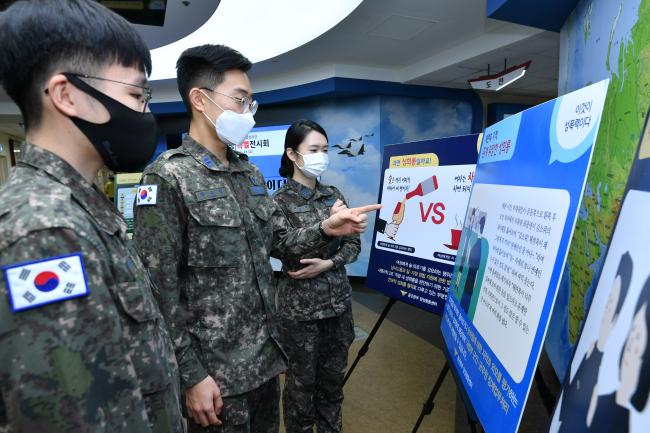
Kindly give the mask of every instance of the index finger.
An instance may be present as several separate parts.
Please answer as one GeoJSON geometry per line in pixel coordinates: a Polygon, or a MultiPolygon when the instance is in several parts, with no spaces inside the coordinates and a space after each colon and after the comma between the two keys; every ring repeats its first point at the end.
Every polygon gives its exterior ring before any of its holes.
{"type": "Polygon", "coordinates": [[[353,212],[359,214],[366,213],[381,209],[383,205],[379,204],[370,204],[372,205],[367,205],[351,209],[353,212]]]}

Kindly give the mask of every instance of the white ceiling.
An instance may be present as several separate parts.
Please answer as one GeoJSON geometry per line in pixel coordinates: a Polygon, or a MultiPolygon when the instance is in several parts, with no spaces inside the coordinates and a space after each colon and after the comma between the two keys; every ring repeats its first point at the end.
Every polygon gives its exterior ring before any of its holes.
{"type": "Polygon", "coordinates": [[[512,84],[502,91],[507,94],[520,95],[526,95],[551,98],[557,96],[557,91],[559,60],[559,34],[550,32],[544,32],[498,50],[493,50],[454,65],[424,75],[415,81],[415,83],[433,86],[460,88],[468,88],[468,79],[487,74],[487,66],[490,65],[490,74],[501,72],[504,68],[504,60],[507,60],[507,67],[518,65],[530,60],[532,62],[524,78],[512,84]]]}
{"type": "MultiPolygon", "coordinates": [[[[556,95],[559,51],[559,34],[486,18],[486,0],[364,0],[361,5],[336,26],[319,37],[287,53],[256,64],[250,74],[255,91],[268,91],[316,81],[332,77],[342,77],[390,81],[402,83],[469,89],[467,79],[486,74],[488,63],[494,73],[502,71],[505,57],[508,67],[532,59],[531,67],[525,77],[502,91],[507,94],[548,98],[556,95]]],[[[155,84],[155,100],[159,102],[179,100],[174,80],[167,80],[155,84]]]]}
{"type": "MultiPolygon", "coordinates": [[[[501,72],[506,58],[508,67],[532,59],[530,68],[525,77],[500,92],[504,95],[550,98],[557,94],[559,35],[533,28],[499,21],[486,18],[486,0],[365,0],[342,21],[324,34],[289,52],[255,64],[250,75],[256,92],[279,89],[333,77],[342,77],[390,81],[402,83],[458,88],[470,88],[466,80],[486,74],[488,63],[492,73],[501,72]]],[[[180,101],[174,80],[154,81],[154,102],[180,101]]],[[[0,114],[16,114],[17,110],[8,100],[4,92],[0,92],[0,114]]],[[[243,31],[251,32],[264,39],[264,26],[257,26],[242,17],[243,31]]],[[[286,26],[309,26],[314,24],[308,20],[298,22],[286,22],[286,26]]],[[[3,129],[3,119],[0,115],[0,129],[3,129]]],[[[204,41],[216,44],[220,41],[204,41]]]]}

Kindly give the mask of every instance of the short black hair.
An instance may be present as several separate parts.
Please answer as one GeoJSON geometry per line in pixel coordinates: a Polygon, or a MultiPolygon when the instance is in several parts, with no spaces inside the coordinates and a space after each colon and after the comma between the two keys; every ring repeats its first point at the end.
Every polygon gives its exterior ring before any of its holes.
{"type": "Polygon", "coordinates": [[[290,148],[295,151],[310,132],[315,131],[323,135],[328,140],[325,130],[317,123],[313,121],[305,119],[300,119],[291,124],[285,136],[284,152],[281,158],[281,164],[279,170],[280,177],[292,177],[294,170],[294,166],[292,161],[287,157],[286,150],[290,148]]]}
{"type": "Polygon", "coordinates": [[[42,118],[42,94],[49,76],[57,72],[73,72],[93,75],[103,67],[117,63],[126,67],[137,67],[149,74],[152,68],[149,50],[143,39],[125,19],[93,0],[22,0],[14,3],[0,15],[0,82],[7,93],[21,110],[27,130],[38,127],[42,118]]]}
{"type": "Polygon", "coordinates": [[[251,69],[252,63],[238,51],[224,45],[205,44],[187,49],[181,55],[176,63],[178,89],[187,111],[191,115],[191,105],[189,99],[189,91],[195,87],[204,87],[213,88],[223,82],[225,73],[230,70],[238,70],[246,73],[251,69]]]}
{"type": "Polygon", "coordinates": [[[620,291],[614,313],[614,321],[618,318],[624,303],[630,285],[633,269],[633,264],[631,256],[629,252],[625,252],[621,257],[617,271],[615,276],[620,276],[621,282],[620,291]]]}

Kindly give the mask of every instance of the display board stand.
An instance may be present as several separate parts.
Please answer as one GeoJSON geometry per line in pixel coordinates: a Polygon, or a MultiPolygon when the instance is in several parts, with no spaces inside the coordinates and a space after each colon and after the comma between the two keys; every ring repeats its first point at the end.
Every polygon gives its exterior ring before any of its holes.
{"type": "MultiPolygon", "coordinates": [[[[417,432],[425,416],[430,415],[435,405],[435,399],[449,371],[452,370],[452,375],[454,375],[455,382],[458,383],[457,374],[451,367],[446,347],[442,349],[445,357],[445,363],[435,382],[433,389],[424,405],[422,410],[413,428],[412,433],[417,432]]],[[[373,339],[390,311],[397,301],[395,298],[388,297],[388,301],[372,329],[363,345],[360,349],[354,361],[346,373],[343,384],[344,386],[354,370],[363,356],[365,356],[373,339]]],[[[456,388],[460,393],[467,412],[468,422],[472,433],[477,432],[478,419],[469,402],[468,396],[464,394],[464,390],[461,386],[456,388]]]]}
{"type": "Polygon", "coordinates": [[[423,408],[411,432],[416,433],[418,430],[425,416],[430,415],[434,409],[435,403],[435,399],[449,371],[451,371],[458,392],[459,392],[467,413],[468,424],[472,433],[476,433],[480,425],[476,413],[472,407],[468,396],[465,392],[463,386],[458,386],[459,380],[457,373],[452,363],[449,362],[450,357],[447,348],[444,346],[442,350],[445,358],[445,363],[437,378],[431,393],[423,406],[423,408]]]}
{"type": "Polygon", "coordinates": [[[432,391],[424,405],[422,410],[413,428],[412,433],[416,433],[418,430],[424,417],[431,414],[435,405],[435,398],[449,370],[449,364],[446,360],[445,363],[436,381],[432,391]]]}
{"type": "Polygon", "coordinates": [[[361,358],[367,353],[370,344],[375,335],[388,314],[392,307],[396,303],[396,299],[388,296],[388,301],[385,307],[363,345],[359,351],[352,365],[348,370],[344,379],[343,385],[345,385],[350,376],[356,367],[361,358]]]}
{"type": "MultiPolygon", "coordinates": [[[[448,373],[451,370],[457,390],[461,395],[467,414],[468,424],[472,433],[476,433],[479,429],[480,424],[477,416],[471,405],[469,398],[464,391],[463,387],[458,386],[459,380],[455,370],[449,362],[449,354],[447,348],[443,346],[442,350],[445,358],[445,363],[436,380],[432,390],[428,398],[424,404],[421,412],[411,432],[416,433],[425,417],[431,414],[435,406],[435,399],[448,373]]],[[[367,354],[370,344],[392,308],[398,300],[387,296],[388,301],[364,343],[357,354],[354,361],[346,373],[343,384],[344,386],[361,359],[367,354]]],[[[538,368],[534,377],[543,403],[549,415],[552,413],[555,398],[545,382],[538,368]]]]}
{"type": "MultiPolygon", "coordinates": [[[[413,428],[412,433],[417,432],[425,416],[430,415],[434,409],[435,403],[435,399],[447,375],[451,368],[449,361],[448,352],[445,347],[443,351],[446,361],[435,383],[432,391],[423,406],[423,408],[413,428]]],[[[535,381],[544,405],[550,417],[551,416],[555,400],[552,393],[544,381],[540,371],[537,369],[535,375],[535,381]]],[[[454,370],[452,371],[457,387],[457,392],[460,392],[462,400],[466,409],[468,422],[472,433],[477,432],[477,426],[480,426],[477,415],[471,406],[469,399],[463,388],[458,386],[457,372],[454,370]]]]}
{"type": "Polygon", "coordinates": [[[552,416],[554,407],[556,403],[556,399],[543,377],[538,367],[535,372],[534,380],[536,384],[544,406],[546,410],[550,419],[552,416]]]}

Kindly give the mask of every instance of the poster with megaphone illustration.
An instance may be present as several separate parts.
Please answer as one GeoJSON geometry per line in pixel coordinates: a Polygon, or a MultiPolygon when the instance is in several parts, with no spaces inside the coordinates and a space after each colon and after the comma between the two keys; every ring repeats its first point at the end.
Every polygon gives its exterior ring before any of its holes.
{"type": "Polygon", "coordinates": [[[367,286],[380,291],[389,296],[438,314],[442,313],[453,268],[460,245],[463,226],[474,175],[481,134],[461,136],[386,146],[383,152],[381,187],[379,201],[383,206],[376,220],[367,278],[367,286]]]}

